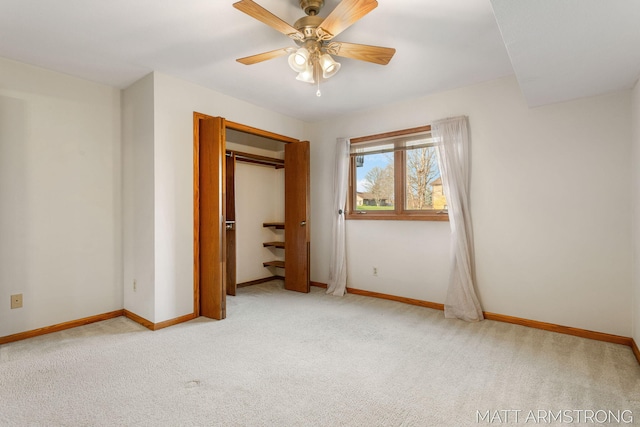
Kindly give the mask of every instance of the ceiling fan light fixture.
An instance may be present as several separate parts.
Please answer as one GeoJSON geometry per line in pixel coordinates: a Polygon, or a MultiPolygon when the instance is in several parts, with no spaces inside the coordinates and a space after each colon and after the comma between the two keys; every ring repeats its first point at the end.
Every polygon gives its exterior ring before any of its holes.
{"type": "Polygon", "coordinates": [[[313,66],[309,65],[302,71],[297,75],[296,80],[312,84],[315,83],[314,74],[314,70],[313,66]]]}
{"type": "MultiPolygon", "coordinates": [[[[387,65],[395,53],[395,49],[383,47],[331,41],[338,35],[378,6],[378,0],[332,0],[338,3],[333,10],[325,17],[318,15],[327,0],[298,0],[301,8],[307,14],[295,22],[292,26],[264,8],[253,0],[237,0],[232,6],[294,40],[298,47],[282,48],[259,54],[237,59],[242,64],[249,65],[287,55],[290,68],[297,73],[296,80],[318,85],[317,96],[321,96],[320,83],[330,78],[340,70],[341,66],[331,55],[365,61],[382,65],[387,65]]],[[[291,3],[296,0],[286,0],[291,3]]]]}
{"type": "Polygon", "coordinates": [[[306,48],[302,47],[296,51],[289,56],[288,61],[290,67],[295,71],[299,73],[306,71],[309,65],[310,52],[306,48]]]}
{"type": "Polygon", "coordinates": [[[328,79],[334,75],[340,70],[341,64],[335,61],[330,55],[325,53],[321,55],[319,59],[319,63],[322,69],[323,73],[323,78],[328,79]]]}

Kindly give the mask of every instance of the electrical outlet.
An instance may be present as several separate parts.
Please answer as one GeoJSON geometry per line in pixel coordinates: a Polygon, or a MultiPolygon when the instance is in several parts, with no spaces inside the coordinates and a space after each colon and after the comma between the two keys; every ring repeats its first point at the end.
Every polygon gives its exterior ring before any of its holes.
{"type": "Polygon", "coordinates": [[[23,295],[21,294],[13,294],[15,295],[11,295],[11,309],[15,309],[24,307],[23,306],[23,295]]]}
{"type": "Polygon", "coordinates": [[[378,276],[378,271],[377,267],[373,267],[373,276],[378,276]]]}

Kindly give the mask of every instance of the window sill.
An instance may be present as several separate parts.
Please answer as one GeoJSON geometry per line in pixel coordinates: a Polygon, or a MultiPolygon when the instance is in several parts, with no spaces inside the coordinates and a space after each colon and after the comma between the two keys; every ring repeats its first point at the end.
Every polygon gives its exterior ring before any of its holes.
{"type": "Polygon", "coordinates": [[[347,213],[345,217],[346,220],[384,220],[407,221],[449,221],[449,217],[447,213],[416,214],[412,213],[398,214],[375,214],[370,211],[366,213],[347,213]]]}

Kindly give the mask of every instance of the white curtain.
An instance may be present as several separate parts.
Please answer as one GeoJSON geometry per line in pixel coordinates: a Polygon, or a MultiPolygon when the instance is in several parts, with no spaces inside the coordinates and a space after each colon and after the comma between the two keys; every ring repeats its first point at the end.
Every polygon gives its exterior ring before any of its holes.
{"type": "Polygon", "coordinates": [[[432,134],[438,141],[437,147],[439,164],[444,192],[447,202],[451,232],[452,259],[450,276],[445,305],[445,317],[462,319],[468,321],[479,321],[483,319],[482,309],[475,291],[474,248],[469,202],[469,126],[467,117],[456,117],[438,121],[432,124],[432,134]]]}
{"type": "Polygon", "coordinates": [[[332,294],[340,297],[346,293],[346,278],[347,274],[346,259],[345,218],[345,209],[348,187],[348,183],[350,159],[350,140],[346,138],[338,138],[336,146],[336,158],[334,178],[334,192],[332,226],[332,238],[329,280],[327,294],[332,294]]]}

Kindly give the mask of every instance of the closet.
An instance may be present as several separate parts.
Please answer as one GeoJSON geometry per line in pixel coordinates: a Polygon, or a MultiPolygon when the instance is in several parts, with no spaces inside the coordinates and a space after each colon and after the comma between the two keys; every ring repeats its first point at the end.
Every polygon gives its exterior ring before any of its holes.
{"type": "Polygon", "coordinates": [[[226,318],[226,294],[235,295],[236,284],[247,285],[280,278],[284,279],[285,289],[301,292],[309,292],[310,231],[309,220],[309,143],[215,117],[194,113],[194,309],[200,315],[220,319],[226,318]]]}
{"type": "Polygon", "coordinates": [[[234,295],[236,286],[241,287],[262,283],[275,279],[284,279],[284,250],[285,182],[284,143],[228,129],[226,137],[227,171],[227,221],[234,221],[227,229],[227,295],[234,295]]]}

